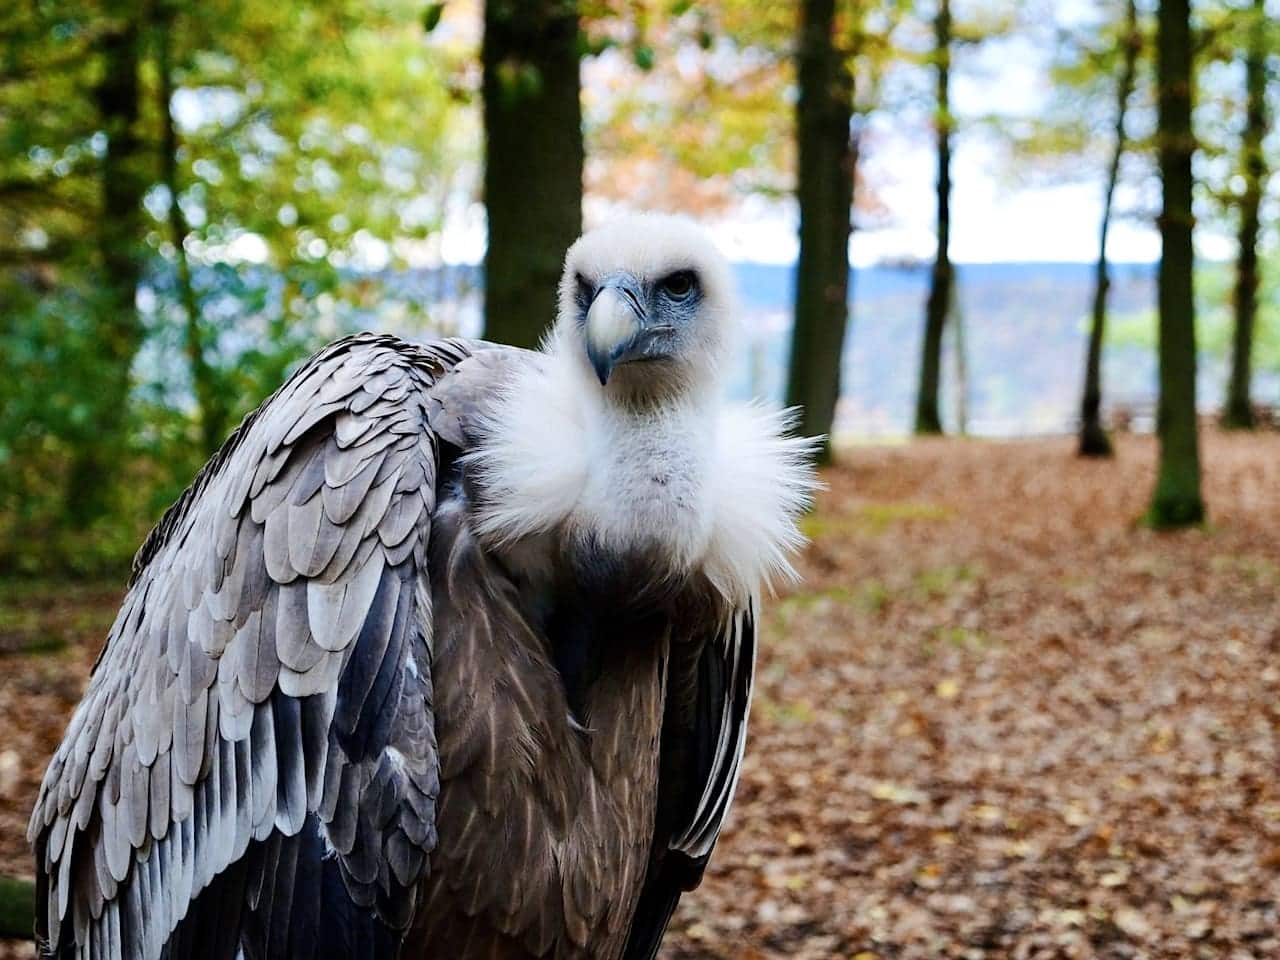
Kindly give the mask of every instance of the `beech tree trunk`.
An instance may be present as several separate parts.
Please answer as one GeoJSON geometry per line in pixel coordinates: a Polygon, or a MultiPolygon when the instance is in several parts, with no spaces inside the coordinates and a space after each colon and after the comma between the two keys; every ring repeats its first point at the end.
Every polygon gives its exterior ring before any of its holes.
{"type": "Polygon", "coordinates": [[[1267,83],[1266,62],[1267,51],[1266,36],[1267,25],[1264,0],[1254,0],[1249,35],[1249,46],[1246,56],[1246,124],[1242,139],[1242,169],[1244,188],[1240,201],[1240,216],[1234,299],[1234,329],[1231,372],[1222,420],[1223,426],[1233,429],[1252,429],[1256,424],[1251,399],[1252,354],[1259,282],[1259,267],[1257,247],[1260,225],[1260,209],[1267,169],[1262,144],[1268,128],[1266,104],[1267,83]]]}
{"type": "Polygon", "coordinates": [[[934,20],[936,85],[937,180],[936,195],[937,221],[937,249],[930,279],[915,422],[916,434],[940,434],[942,430],[939,403],[942,344],[953,288],[953,268],[949,256],[951,174],[951,140],[953,125],[949,104],[949,87],[952,37],[952,20],[949,0],[940,0],[934,20]]]}
{"type": "Polygon", "coordinates": [[[1101,360],[1107,314],[1107,302],[1110,286],[1109,265],[1106,248],[1121,162],[1127,146],[1125,127],[1128,103],[1135,83],[1136,65],[1142,42],[1141,33],[1138,28],[1136,2],[1130,0],[1126,5],[1123,57],[1116,90],[1116,109],[1113,148],[1106,179],[1092,309],[1092,315],[1082,397],[1079,452],[1082,456],[1109,457],[1112,453],[1112,445],[1101,420],[1101,360]]]}
{"type": "Polygon", "coordinates": [[[797,105],[798,183],[800,253],[797,266],[794,317],[786,403],[800,409],[799,434],[824,438],[818,457],[823,463],[831,460],[831,437],[840,387],[841,360],[848,318],[850,220],[857,146],[850,133],[854,83],[844,54],[834,42],[835,0],[803,0],[798,53],[799,96],[797,105]]]}
{"type": "Polygon", "coordinates": [[[485,338],[500,342],[533,348],[556,316],[557,287],[566,250],[582,231],[582,185],[584,153],[580,99],[578,14],[574,0],[486,0],[482,61],[486,160],[484,188],[488,222],[488,245],[485,258],[485,338]]]}
{"type": "Polygon", "coordinates": [[[1157,137],[1163,199],[1160,229],[1163,246],[1158,279],[1160,393],[1158,419],[1160,449],[1158,477],[1147,519],[1156,528],[1171,528],[1202,523],[1206,511],[1201,497],[1196,394],[1196,339],[1194,319],[1193,268],[1192,158],[1195,146],[1192,128],[1192,51],[1189,0],[1161,0],[1158,10],[1158,54],[1157,59],[1158,115],[1157,137]]]}

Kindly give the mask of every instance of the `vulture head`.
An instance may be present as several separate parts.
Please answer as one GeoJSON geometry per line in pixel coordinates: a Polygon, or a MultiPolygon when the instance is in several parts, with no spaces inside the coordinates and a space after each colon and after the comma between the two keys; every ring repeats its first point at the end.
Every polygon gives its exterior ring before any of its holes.
{"type": "Polygon", "coordinates": [[[568,251],[560,290],[558,323],[554,335],[562,352],[577,357],[581,373],[597,381],[605,394],[629,402],[668,398],[712,384],[726,349],[730,319],[733,314],[729,269],[708,235],[690,220],[672,215],[644,214],[619,219],[584,235],[568,251]]]}
{"type": "Polygon", "coordinates": [[[664,586],[704,573],[721,595],[744,602],[767,584],[792,573],[789,558],[802,541],[795,522],[812,491],[810,441],[791,436],[787,414],[728,402],[723,382],[735,331],[736,305],[730,268],[706,232],[684,217],[648,213],[622,218],[584,234],[567,252],[559,294],[559,315],[540,355],[512,372],[484,419],[485,441],[466,455],[480,492],[473,526],[488,548],[515,551],[547,534],[562,538],[582,559],[581,569],[609,570],[633,562],[658,573],[664,586]]]}

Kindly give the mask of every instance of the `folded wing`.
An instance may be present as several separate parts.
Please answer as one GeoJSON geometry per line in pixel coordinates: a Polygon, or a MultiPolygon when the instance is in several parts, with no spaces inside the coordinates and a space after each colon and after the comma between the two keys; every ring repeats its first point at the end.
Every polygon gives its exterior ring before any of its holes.
{"type": "Polygon", "coordinates": [[[431,598],[424,567],[434,499],[437,443],[429,422],[428,388],[469,353],[454,340],[417,348],[389,337],[361,336],[336,342],[311,360],[237,430],[138,552],[130,586],[85,695],[47,772],[29,827],[44,904],[37,926],[52,956],[118,957],[395,956],[435,841],[438,759],[431,713],[431,598]]]}

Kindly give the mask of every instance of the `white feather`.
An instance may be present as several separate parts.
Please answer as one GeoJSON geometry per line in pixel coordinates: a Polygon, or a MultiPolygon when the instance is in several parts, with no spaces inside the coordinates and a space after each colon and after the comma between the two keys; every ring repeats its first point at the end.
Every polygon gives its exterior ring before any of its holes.
{"type": "Polygon", "coordinates": [[[465,458],[481,478],[484,495],[476,517],[476,530],[485,540],[506,545],[554,529],[570,515],[577,503],[591,467],[584,431],[594,400],[556,353],[545,354],[522,370],[507,387],[497,404],[485,417],[484,428],[487,439],[465,458]]]}
{"type": "Polygon", "coordinates": [[[809,507],[818,484],[812,464],[817,440],[788,435],[794,421],[792,413],[755,404],[722,410],[717,434],[714,461],[709,472],[715,520],[704,570],[717,589],[740,605],[779,580],[797,578],[791,559],[805,542],[797,522],[809,507]]]}
{"type": "Polygon", "coordinates": [[[568,253],[561,293],[561,318],[539,355],[513,379],[485,420],[485,439],[466,459],[484,491],[476,513],[476,533],[491,545],[518,552],[522,542],[548,534],[588,536],[616,550],[658,550],[676,574],[701,570],[724,596],[739,605],[779,578],[795,576],[790,557],[804,543],[796,522],[809,504],[816,484],[811,464],[813,441],[788,436],[789,415],[760,406],[733,408],[721,399],[720,368],[734,301],[727,266],[704,233],[682,218],[649,215],[621,221],[583,237],[568,253]],[[704,286],[704,324],[690,365],[699,375],[649,406],[620,402],[597,382],[585,357],[584,333],[575,320],[574,276],[622,268],[640,276],[652,276],[694,263],[704,286]]]}
{"type": "Polygon", "coordinates": [[[643,418],[584,401],[571,378],[557,375],[555,361],[532,367],[512,385],[491,417],[489,439],[467,458],[482,475],[485,495],[477,513],[477,532],[489,542],[509,547],[527,538],[561,529],[590,533],[605,543],[622,550],[659,548],[679,573],[700,568],[725,597],[739,604],[776,581],[796,576],[790,558],[805,542],[796,522],[811,502],[816,483],[812,466],[813,440],[788,436],[789,415],[757,405],[742,407],[683,404],[643,418]]]}

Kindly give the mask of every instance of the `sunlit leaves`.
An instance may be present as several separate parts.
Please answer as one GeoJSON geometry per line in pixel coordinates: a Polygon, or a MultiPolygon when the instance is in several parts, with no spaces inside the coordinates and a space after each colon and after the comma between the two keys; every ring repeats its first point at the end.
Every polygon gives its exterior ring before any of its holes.
{"type": "MultiPolygon", "coordinates": [[[[148,470],[140,516],[154,517],[152,498],[170,498],[198,466],[191,374],[186,362],[188,312],[176,281],[178,249],[169,215],[176,198],[209,378],[235,417],[275,387],[300,355],[353,327],[380,326],[379,310],[393,310],[403,325],[423,324],[425,307],[416,299],[374,288],[367,271],[405,266],[404,253],[437,233],[448,197],[468,188],[465,172],[477,149],[455,104],[466,89],[464,57],[443,5],[434,13],[417,0],[346,0],[330,4],[220,0],[185,5],[160,0],[140,22],[138,170],[148,181],[143,232],[148,256],[137,301],[148,339],[134,367],[135,390],[128,410],[130,446],[115,455],[148,470]],[[172,113],[176,137],[176,197],[160,179],[164,112],[172,113]],[[160,40],[168,48],[173,95],[167,105],[160,97],[160,40]],[[438,28],[428,41],[424,27],[434,17],[438,28]]],[[[93,87],[102,71],[96,41],[120,21],[108,0],[80,0],[76,3],[7,5],[0,14],[0,300],[7,321],[0,333],[0,429],[4,457],[31,467],[0,471],[0,524],[19,519],[30,532],[58,523],[64,469],[93,417],[86,415],[105,362],[91,349],[96,300],[94,229],[101,201],[101,163],[107,139],[99,128],[93,87]]],[[[126,533],[111,549],[132,549],[131,524],[116,516],[113,529],[126,533]]],[[[59,538],[32,536],[55,552],[59,538]]]]}
{"type": "Polygon", "coordinates": [[[792,153],[789,48],[795,13],[790,4],[749,5],[738,0],[711,3],[627,2],[601,5],[595,16],[585,19],[589,42],[603,48],[603,55],[585,65],[588,145],[588,182],[591,193],[636,204],[675,207],[689,212],[718,207],[758,189],[773,192],[787,188],[792,153]]]}

